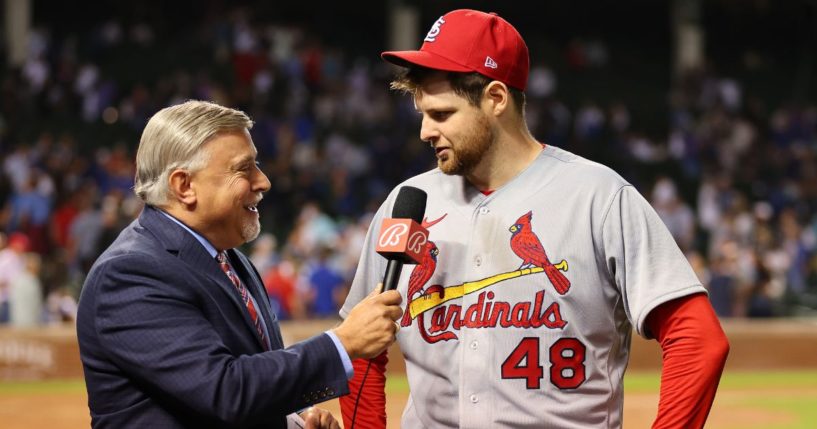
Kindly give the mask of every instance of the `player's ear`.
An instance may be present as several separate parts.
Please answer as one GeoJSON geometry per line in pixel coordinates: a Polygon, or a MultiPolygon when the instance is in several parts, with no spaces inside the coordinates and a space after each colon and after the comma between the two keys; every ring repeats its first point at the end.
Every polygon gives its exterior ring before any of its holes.
{"type": "Polygon", "coordinates": [[[189,171],[182,169],[177,169],[172,171],[168,177],[169,199],[177,201],[187,206],[191,206],[195,204],[197,198],[195,189],[192,185],[192,176],[189,171]]]}
{"type": "Polygon", "coordinates": [[[483,91],[483,107],[488,109],[486,111],[495,116],[499,116],[507,110],[511,102],[511,97],[509,89],[504,83],[494,80],[487,85],[483,91]]]}

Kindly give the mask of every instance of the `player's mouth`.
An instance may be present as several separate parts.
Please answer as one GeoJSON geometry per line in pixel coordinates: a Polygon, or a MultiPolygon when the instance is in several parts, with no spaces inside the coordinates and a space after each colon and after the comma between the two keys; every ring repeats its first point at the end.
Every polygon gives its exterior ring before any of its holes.
{"type": "Polygon", "coordinates": [[[439,147],[435,147],[435,152],[437,157],[439,158],[445,155],[447,156],[451,149],[449,147],[445,147],[437,146],[439,147]]]}
{"type": "Polygon", "coordinates": [[[245,209],[257,215],[259,214],[258,209],[258,205],[263,197],[259,197],[257,200],[251,203],[244,206],[245,209]]]}

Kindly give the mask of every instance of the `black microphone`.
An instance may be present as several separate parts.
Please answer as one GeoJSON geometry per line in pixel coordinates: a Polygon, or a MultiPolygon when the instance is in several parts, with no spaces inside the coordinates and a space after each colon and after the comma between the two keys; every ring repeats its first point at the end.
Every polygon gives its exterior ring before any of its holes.
{"type": "Polygon", "coordinates": [[[422,252],[428,240],[428,231],[421,225],[426,206],[427,196],[426,191],[410,186],[402,186],[399,191],[392,210],[392,218],[387,218],[383,220],[376,250],[380,254],[388,259],[388,263],[383,280],[383,291],[391,290],[396,288],[404,264],[418,264],[422,259],[422,252]]]}

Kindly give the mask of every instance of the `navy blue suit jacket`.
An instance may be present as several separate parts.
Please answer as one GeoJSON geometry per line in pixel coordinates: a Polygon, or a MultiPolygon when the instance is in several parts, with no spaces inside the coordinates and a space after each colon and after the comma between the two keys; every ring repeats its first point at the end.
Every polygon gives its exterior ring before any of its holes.
{"type": "Polygon", "coordinates": [[[128,226],[95,263],[86,280],[80,297],[77,330],[93,428],[285,428],[285,415],[315,403],[331,399],[349,391],[341,358],[330,337],[324,333],[285,349],[279,327],[257,272],[244,255],[234,249],[228,252],[233,266],[256,301],[266,323],[273,351],[265,352],[237,291],[216,261],[193,236],[154,208],[146,207],[138,219],[128,226]]]}

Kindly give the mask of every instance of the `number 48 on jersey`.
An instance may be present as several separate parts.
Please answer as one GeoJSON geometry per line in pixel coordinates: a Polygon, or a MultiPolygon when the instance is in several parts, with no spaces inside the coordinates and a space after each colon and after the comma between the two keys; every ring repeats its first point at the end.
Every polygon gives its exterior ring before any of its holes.
{"type": "MultiPolygon", "coordinates": [[[[574,389],[580,386],[586,379],[584,362],[586,355],[586,347],[577,338],[561,338],[551,346],[548,353],[550,366],[550,382],[560,389],[574,389]]],[[[543,367],[540,363],[540,337],[524,337],[501,365],[501,375],[503,379],[525,379],[527,389],[540,389],[544,372],[543,367]]]]}

